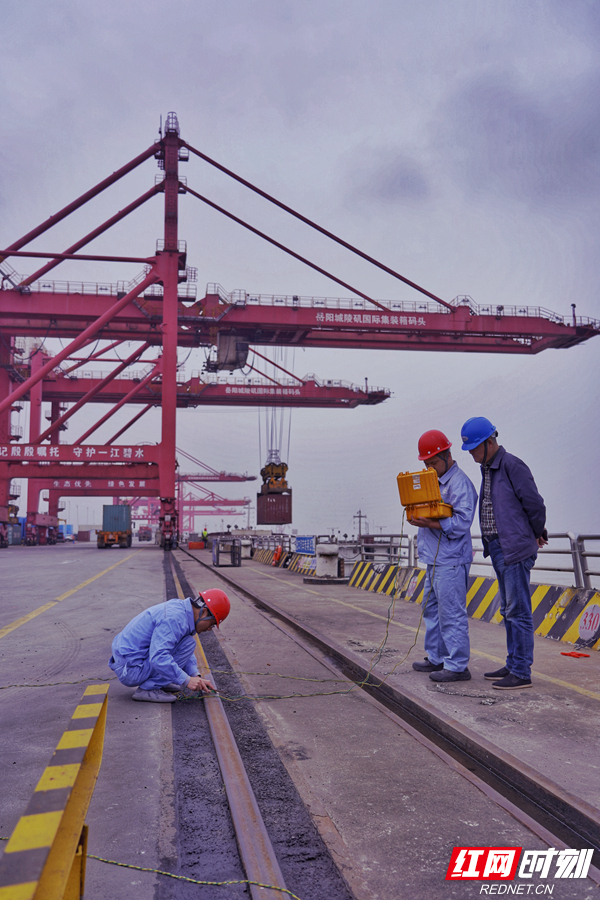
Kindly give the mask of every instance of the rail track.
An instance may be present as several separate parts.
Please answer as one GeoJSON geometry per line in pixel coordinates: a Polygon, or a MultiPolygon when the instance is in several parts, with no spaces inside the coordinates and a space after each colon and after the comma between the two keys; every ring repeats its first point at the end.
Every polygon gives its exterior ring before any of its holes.
{"type": "Polygon", "coordinates": [[[600,885],[600,815],[595,808],[569,793],[522,762],[431,706],[425,701],[388,684],[350,655],[341,647],[238,582],[229,575],[207,564],[189,551],[179,548],[181,552],[212,573],[252,602],[258,609],[268,613],[270,621],[282,630],[307,652],[337,675],[342,675],[359,686],[366,695],[419,741],[513,816],[550,846],[563,847],[592,848],[594,852],[589,877],[600,885]]]}
{"type": "MultiPolygon", "coordinates": [[[[303,803],[298,796],[286,795],[287,822],[274,828],[270,817],[266,825],[246,770],[247,760],[238,746],[240,726],[232,728],[220,697],[205,695],[203,702],[223,784],[237,847],[226,846],[225,851],[231,855],[236,849],[239,856],[239,867],[248,882],[248,889],[252,900],[301,900],[321,895],[297,880],[298,866],[290,866],[293,890],[287,885],[274,844],[280,848],[293,845],[298,839],[298,831],[304,830],[303,842],[312,842],[309,855],[317,878],[304,871],[309,881],[322,880],[329,900],[351,900],[352,892],[337,870],[306,811],[302,809],[306,822],[298,827],[298,808],[303,803]]],[[[166,598],[191,596],[193,592],[182,570],[171,553],[165,553],[166,598]]],[[[187,732],[195,716],[190,717],[184,701],[174,712],[174,754],[180,758],[174,767],[181,781],[187,782],[187,777],[181,775],[183,753],[178,748],[177,731],[187,732]],[[179,712],[183,717],[178,730],[179,712]]],[[[216,637],[205,633],[196,653],[202,676],[212,680],[211,669],[204,648],[215,653],[216,637]]],[[[253,769],[264,769],[263,778],[272,779],[270,764],[267,758],[265,764],[253,769]]],[[[254,738],[261,725],[256,720],[250,725],[254,738]]],[[[235,678],[235,684],[229,683],[229,688],[241,692],[241,687],[235,678]]],[[[280,782],[286,775],[282,765],[276,777],[280,782]]],[[[192,768],[197,776],[198,760],[192,759],[192,768]]],[[[222,677],[223,660],[216,660],[222,677]]],[[[239,886],[233,896],[239,897],[239,886]]],[[[219,897],[226,897],[220,890],[219,897]]],[[[257,788],[263,793],[260,783],[257,788]]]]}

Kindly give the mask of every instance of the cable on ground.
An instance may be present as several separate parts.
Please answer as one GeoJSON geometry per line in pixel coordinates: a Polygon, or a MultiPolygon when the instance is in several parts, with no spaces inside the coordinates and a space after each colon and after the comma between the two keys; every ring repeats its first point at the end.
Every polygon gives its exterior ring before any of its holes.
{"type": "Polygon", "coordinates": [[[116,676],[109,676],[89,677],[73,681],[65,681],[53,683],[20,684],[13,684],[0,686],[0,690],[12,688],[52,687],[66,685],[74,685],[92,681],[95,682],[104,682],[114,680],[116,680],[116,676]]]}
{"type": "Polygon", "coordinates": [[[252,885],[281,892],[294,900],[302,900],[298,896],[288,889],[280,887],[246,879],[231,880],[225,881],[213,881],[193,879],[187,876],[178,875],[149,867],[143,867],[131,864],[122,863],[91,854],[87,854],[87,859],[94,859],[105,863],[138,871],[148,872],[199,885],[212,886],[226,886],[240,884],[252,885]]]}
{"type": "MultiPolygon", "coordinates": [[[[144,867],[120,862],[101,857],[93,854],[87,854],[87,859],[93,859],[108,864],[126,868],[133,870],[147,872],[164,876],[190,883],[206,886],[227,886],[241,884],[252,885],[267,889],[274,890],[286,895],[294,900],[302,900],[295,894],[286,888],[245,879],[222,881],[211,881],[194,879],[190,877],[176,874],[150,867],[144,867]]],[[[8,841],[10,838],[0,836],[0,841],[8,841]]]]}
{"type": "MultiPolygon", "coordinates": [[[[236,696],[230,696],[217,690],[216,694],[223,700],[230,702],[237,702],[241,700],[248,700],[257,701],[287,699],[301,699],[321,696],[346,695],[364,687],[369,683],[374,667],[380,659],[389,637],[389,629],[394,617],[396,601],[398,596],[397,586],[400,569],[399,564],[392,597],[387,614],[386,626],[383,638],[370,660],[368,669],[363,679],[356,682],[349,682],[349,689],[318,692],[307,694],[296,693],[289,695],[252,695],[244,694],[236,696]]],[[[413,642],[404,656],[382,678],[378,678],[378,684],[373,684],[372,687],[382,687],[397,668],[404,663],[416,645],[424,614],[433,589],[433,579],[443,531],[441,529],[434,559],[428,594],[422,605],[419,621],[413,642]]],[[[202,692],[194,692],[188,695],[178,694],[177,701],[184,701],[202,699],[207,695],[202,692]]],[[[294,679],[294,676],[286,676],[279,673],[239,673],[243,674],[278,675],[278,677],[294,679]]],[[[403,511],[400,542],[404,533],[405,511],[403,511]]],[[[326,679],[333,681],[340,681],[346,679],[326,679]]],[[[190,557],[198,562],[197,558],[188,553],[190,557]]],[[[295,680],[311,680],[298,678],[295,680]]]]}

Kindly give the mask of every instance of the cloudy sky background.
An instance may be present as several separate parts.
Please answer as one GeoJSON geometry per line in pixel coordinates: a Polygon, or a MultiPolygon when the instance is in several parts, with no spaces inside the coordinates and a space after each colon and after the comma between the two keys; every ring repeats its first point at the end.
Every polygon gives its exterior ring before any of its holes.
{"type": "MultiPolygon", "coordinates": [[[[541,306],[569,317],[574,302],[579,315],[600,319],[597,237],[600,184],[600,6],[587,0],[502,1],[322,0],[300,4],[282,0],[76,2],[25,0],[3,7],[2,106],[0,149],[0,245],[6,246],[146,148],[158,135],[159,117],[176,110],[183,139],[445,300],[467,293],[478,303],[541,306]]],[[[458,462],[478,485],[479,469],[460,448],[460,425],[473,414],[491,417],[507,449],[528,461],[547,504],[550,531],[599,532],[597,463],[600,440],[598,397],[600,338],[569,350],[547,350],[536,357],[300,349],[286,357],[295,372],[389,387],[394,396],[377,408],[292,412],[289,480],[294,492],[294,526],[301,532],[356,531],[352,516],[361,508],[372,531],[398,532],[402,516],[394,480],[399,470],[416,470],[416,443],[423,430],[440,427],[453,440],[458,462]]],[[[337,286],[214,213],[188,195],[180,200],[180,237],[188,241],[188,264],[198,268],[199,294],[209,281],[258,293],[340,296],[337,286]]],[[[299,224],[195,158],[181,168],[190,185],[375,298],[417,301],[420,295],[299,224]]],[[[178,413],[178,445],[215,468],[259,474],[258,410],[199,409],[178,413]]],[[[149,188],[158,169],[153,159],[31,246],[59,251],[149,188]]],[[[150,256],[162,227],[161,197],[88,247],[90,251],[150,256]]],[[[55,270],[54,277],[106,282],[134,276],[139,266],[69,263],[55,270]]],[[[151,412],[122,440],[158,441],[159,415],[151,412]]],[[[257,482],[216,487],[225,497],[254,496],[257,482]]],[[[98,416],[83,410],[66,436],[71,438],[98,416]]],[[[129,416],[122,415],[97,434],[107,440],[129,416]]],[[[185,373],[202,367],[203,349],[186,360],[185,373]]],[[[84,507],[99,511],[102,501],[78,500],[80,524],[84,507]]],[[[33,271],[25,261],[12,262],[19,271],[33,271]]]]}

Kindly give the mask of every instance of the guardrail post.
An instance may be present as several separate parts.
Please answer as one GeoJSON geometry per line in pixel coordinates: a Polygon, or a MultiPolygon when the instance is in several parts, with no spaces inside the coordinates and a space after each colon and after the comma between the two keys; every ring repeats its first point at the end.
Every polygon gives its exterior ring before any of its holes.
{"type": "Polygon", "coordinates": [[[588,571],[588,567],[587,558],[585,554],[585,541],[584,537],[578,535],[576,541],[580,564],[583,582],[583,586],[587,589],[592,589],[591,577],[588,571]]]}
{"type": "Polygon", "coordinates": [[[50,763],[42,774],[26,810],[13,831],[0,862],[0,899],[5,900],[80,900],[83,896],[87,847],[87,827],[84,822],[101,765],[105,729],[108,683],[88,686],[65,731],[59,741],[50,763]]]}
{"type": "Polygon", "coordinates": [[[416,567],[417,563],[415,556],[415,536],[409,536],[407,539],[407,547],[409,562],[410,567],[416,567]]]}
{"type": "MultiPolygon", "coordinates": [[[[582,588],[592,585],[586,585],[583,572],[582,559],[580,555],[580,544],[578,536],[571,532],[567,532],[567,536],[569,540],[573,563],[573,569],[575,580],[575,587],[582,588]]],[[[589,582],[589,575],[587,579],[589,582]]]]}

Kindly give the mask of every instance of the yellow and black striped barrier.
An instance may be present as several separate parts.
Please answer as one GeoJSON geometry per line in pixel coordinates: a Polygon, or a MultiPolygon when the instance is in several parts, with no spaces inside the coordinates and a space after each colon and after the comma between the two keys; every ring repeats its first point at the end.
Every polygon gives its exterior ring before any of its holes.
{"type": "MultiPolygon", "coordinates": [[[[535,634],[575,645],[579,648],[600,650],[600,591],[570,588],[551,585],[531,585],[533,620],[535,634]]],[[[395,590],[397,597],[420,605],[423,601],[425,570],[386,564],[375,564],[368,562],[356,562],[350,575],[349,585],[360,589],[392,596],[395,590]]],[[[497,581],[493,578],[478,576],[470,576],[467,594],[467,612],[470,617],[495,624],[502,622],[497,581]]]]}
{"type": "Polygon", "coordinates": [[[304,575],[313,575],[316,569],[316,556],[308,556],[294,553],[289,555],[291,557],[287,566],[288,570],[304,575]]]}
{"type": "Polygon", "coordinates": [[[288,569],[299,574],[306,575],[314,574],[316,567],[316,557],[287,552],[283,552],[279,560],[274,563],[274,550],[260,549],[255,552],[253,559],[263,564],[288,569]]]}
{"type": "Polygon", "coordinates": [[[101,765],[105,729],[108,683],[88,686],[36,787],[25,813],[18,822],[6,846],[0,865],[0,900],[80,900],[84,893],[87,827],[84,822],[101,765]]]}
{"type": "Polygon", "coordinates": [[[264,549],[260,549],[255,551],[253,559],[258,562],[268,565],[272,565],[274,554],[274,550],[264,549]]]}

